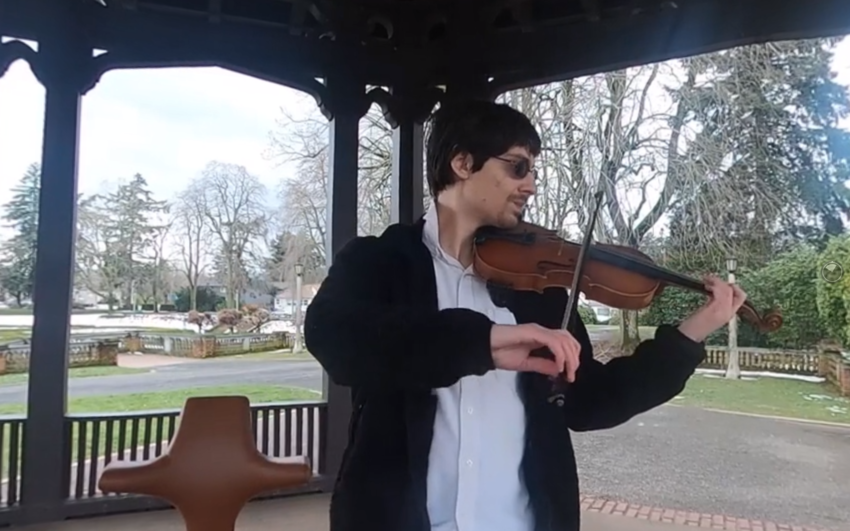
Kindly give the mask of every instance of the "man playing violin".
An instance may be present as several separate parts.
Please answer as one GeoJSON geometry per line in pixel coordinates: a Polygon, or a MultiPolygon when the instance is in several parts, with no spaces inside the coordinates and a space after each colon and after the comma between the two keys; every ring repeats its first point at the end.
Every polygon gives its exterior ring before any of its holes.
{"type": "Polygon", "coordinates": [[[739,288],[712,277],[705,281],[711,296],[704,306],[678,324],[659,326],[653,339],[643,341],[632,354],[603,364],[595,360],[588,332],[579,318],[571,332],[559,330],[568,297],[566,290],[512,293],[508,297],[494,298],[472,268],[474,232],[484,226],[513,228],[536,189],[534,165],[542,140],[527,117],[505,105],[478,101],[440,109],[433,117],[427,145],[427,177],[433,201],[426,215],[415,223],[391,225],[381,236],[358,237],[341,249],[305,316],[305,342],[335,383],[352,388],[353,407],[348,444],[335,486],[330,513],[330,531],[575,531],[579,529],[579,486],[570,432],[612,428],[675,397],[705,356],[704,339],[729,321],[747,297],[739,288]],[[563,407],[550,403],[551,376],[568,380],[563,407]],[[530,354],[542,348],[551,355],[546,358],[530,354]]]}

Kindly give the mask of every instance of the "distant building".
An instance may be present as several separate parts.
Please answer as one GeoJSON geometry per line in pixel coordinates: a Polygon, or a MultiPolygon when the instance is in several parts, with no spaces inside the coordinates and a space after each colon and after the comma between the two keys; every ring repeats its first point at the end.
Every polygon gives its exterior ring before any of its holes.
{"type": "MultiPolygon", "coordinates": [[[[290,287],[289,283],[274,283],[279,290],[275,296],[273,308],[275,312],[279,312],[286,315],[294,315],[297,304],[297,299],[294,286],[290,287]]],[[[301,300],[302,302],[302,312],[306,310],[309,304],[315,296],[319,288],[320,284],[302,284],[301,300]]]]}

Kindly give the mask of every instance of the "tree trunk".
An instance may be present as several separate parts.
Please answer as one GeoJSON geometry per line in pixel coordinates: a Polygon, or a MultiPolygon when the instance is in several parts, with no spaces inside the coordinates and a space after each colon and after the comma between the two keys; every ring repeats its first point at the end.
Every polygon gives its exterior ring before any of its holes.
{"type": "Polygon", "coordinates": [[[639,344],[641,340],[639,332],[638,319],[638,311],[633,311],[621,310],[620,317],[621,346],[624,355],[631,355],[639,344]]]}

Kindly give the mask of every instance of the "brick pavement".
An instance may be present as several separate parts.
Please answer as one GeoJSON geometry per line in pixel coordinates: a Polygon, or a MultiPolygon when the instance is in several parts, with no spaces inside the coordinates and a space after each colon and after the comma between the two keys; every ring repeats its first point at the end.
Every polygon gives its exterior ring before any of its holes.
{"type": "Polygon", "coordinates": [[[818,528],[777,523],[759,520],[752,520],[725,515],[717,515],[634,504],[598,496],[582,495],[581,500],[581,507],[583,511],[602,514],[628,517],[657,522],[677,524],[706,529],[715,529],[729,531],[835,531],[818,528]]]}

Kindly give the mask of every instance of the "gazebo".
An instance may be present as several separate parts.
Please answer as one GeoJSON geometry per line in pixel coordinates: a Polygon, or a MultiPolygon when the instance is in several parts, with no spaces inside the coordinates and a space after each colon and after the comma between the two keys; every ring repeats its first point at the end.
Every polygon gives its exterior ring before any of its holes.
{"type": "MultiPolygon", "coordinates": [[[[1,489],[0,524],[33,523],[158,506],[159,502],[135,496],[104,496],[97,492],[96,479],[105,459],[124,448],[127,439],[146,441],[142,449],[130,448],[129,459],[155,455],[173,428],[178,411],[112,416],[69,415],[66,408],[70,317],[73,281],[81,95],[95,88],[101,74],[114,69],[180,66],[217,66],[301,90],[313,95],[330,124],[331,170],[328,191],[328,257],[332,257],[357,231],[358,123],[372,103],[379,103],[394,132],[392,219],[409,222],[421,213],[423,202],[422,153],[423,121],[440,100],[493,97],[512,89],[641,64],[773,40],[813,38],[850,32],[850,4],[845,0],[474,0],[456,2],[429,0],[0,0],[0,35],[8,38],[0,47],[0,76],[17,58],[27,61],[46,92],[34,311],[27,416],[0,419],[1,467],[8,476],[1,489]],[[37,50],[17,39],[38,42],[37,50]]],[[[254,406],[255,418],[276,426],[281,419],[293,419],[297,437],[281,440],[280,430],[265,430],[263,451],[308,453],[316,460],[316,478],[305,491],[329,491],[346,443],[350,407],[348,391],[326,380],[323,402],[312,404],[267,404],[254,406]]]]}

